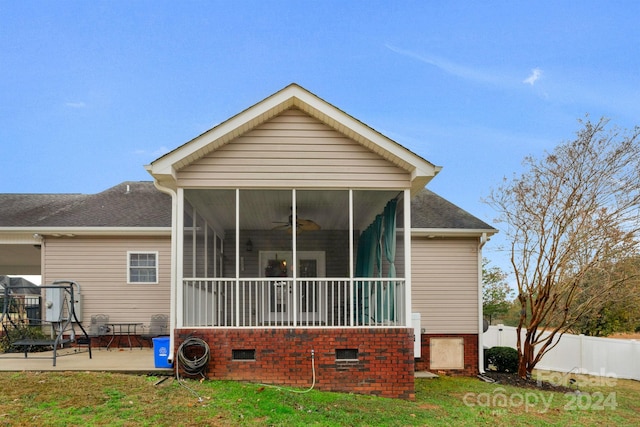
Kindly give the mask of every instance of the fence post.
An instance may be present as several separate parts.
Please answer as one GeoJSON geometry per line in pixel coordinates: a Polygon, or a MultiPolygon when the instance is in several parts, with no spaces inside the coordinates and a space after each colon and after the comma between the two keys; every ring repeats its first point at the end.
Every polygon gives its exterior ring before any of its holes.
{"type": "Polygon", "coordinates": [[[631,360],[633,361],[631,378],[640,381],[640,341],[635,340],[630,340],[632,345],[631,346],[631,360]]]}
{"type": "Polygon", "coordinates": [[[579,334],[579,359],[578,363],[580,371],[580,373],[587,372],[586,368],[584,366],[584,343],[585,335],[583,334],[579,334]]]}

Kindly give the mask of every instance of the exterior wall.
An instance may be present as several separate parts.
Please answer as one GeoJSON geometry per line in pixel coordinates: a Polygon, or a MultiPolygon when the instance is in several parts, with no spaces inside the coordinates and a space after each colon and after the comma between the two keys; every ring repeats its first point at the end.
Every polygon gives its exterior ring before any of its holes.
{"type": "Polygon", "coordinates": [[[410,187],[410,177],[408,173],[371,151],[319,121],[296,109],[290,109],[189,165],[177,173],[177,185],[185,188],[228,187],[276,188],[284,186],[288,188],[361,188],[390,189],[406,188],[410,187]]]}
{"type": "Polygon", "coordinates": [[[461,375],[474,376],[479,373],[478,366],[478,334],[422,334],[421,358],[415,360],[415,371],[422,371],[426,370],[449,375],[461,375]],[[460,350],[463,351],[464,369],[434,369],[430,366],[431,356],[431,338],[462,338],[464,347],[460,350]]]}
{"type": "Polygon", "coordinates": [[[402,328],[322,329],[182,329],[176,331],[176,352],[186,337],[199,337],[209,344],[211,355],[207,375],[212,378],[291,386],[301,388],[309,388],[312,384],[312,349],[316,375],[315,388],[326,391],[351,392],[411,400],[415,398],[414,379],[413,330],[402,328]],[[358,349],[358,360],[336,360],[336,349],[358,349]],[[232,350],[255,350],[255,360],[232,360],[232,350]]]}
{"type": "Polygon", "coordinates": [[[117,237],[113,238],[101,237],[92,238],[76,236],[72,238],[48,238],[42,248],[43,254],[42,283],[65,279],[76,281],[81,286],[82,304],[82,320],[84,326],[89,326],[91,315],[98,314],[108,314],[113,322],[138,322],[148,325],[151,315],[159,313],[168,314],[170,309],[170,237],[117,237]],[[158,284],[127,284],[127,251],[157,251],[159,265],[158,284]]]}
{"type": "Polygon", "coordinates": [[[478,251],[478,241],[474,239],[442,239],[412,238],[412,312],[421,312],[422,344],[421,358],[416,360],[416,371],[426,370],[457,375],[478,375],[478,369],[478,251]],[[464,361],[464,366],[459,369],[440,369],[431,367],[431,338],[462,338],[462,346],[459,350],[464,361]]]}
{"type": "Polygon", "coordinates": [[[421,312],[421,327],[426,334],[477,334],[479,329],[478,296],[478,239],[442,239],[412,238],[412,312],[421,312]]]}

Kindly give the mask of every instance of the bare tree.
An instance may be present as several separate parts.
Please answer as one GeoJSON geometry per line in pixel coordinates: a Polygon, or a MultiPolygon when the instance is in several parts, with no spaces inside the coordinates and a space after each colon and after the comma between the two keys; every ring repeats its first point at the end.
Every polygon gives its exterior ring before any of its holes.
{"type": "Polygon", "coordinates": [[[539,160],[532,157],[525,158],[523,175],[505,181],[491,192],[487,202],[499,212],[498,221],[506,225],[505,233],[511,246],[511,263],[514,269],[520,307],[517,344],[519,356],[518,376],[527,377],[541,359],[573,325],[580,316],[607,300],[607,293],[626,279],[618,275],[598,274],[600,292],[590,292],[587,298],[579,298],[586,279],[602,269],[603,274],[615,262],[638,253],[638,241],[640,226],[640,127],[626,133],[607,129],[607,118],[593,123],[586,117],[575,140],[563,143],[539,160]],[[523,338],[521,333],[522,329],[527,329],[523,338]]]}

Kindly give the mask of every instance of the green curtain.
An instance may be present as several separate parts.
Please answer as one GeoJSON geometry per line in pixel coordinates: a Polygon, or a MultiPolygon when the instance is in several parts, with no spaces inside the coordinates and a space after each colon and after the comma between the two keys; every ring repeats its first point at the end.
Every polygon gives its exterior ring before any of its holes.
{"type": "Polygon", "coordinates": [[[389,277],[396,277],[395,259],[396,251],[396,214],[397,200],[395,199],[389,201],[384,210],[384,245],[386,258],[389,263],[389,277]]]}
{"type": "MultiPolygon", "coordinates": [[[[371,225],[372,233],[371,251],[375,262],[375,269],[372,269],[370,277],[382,277],[382,243],[383,219],[383,215],[379,213],[371,225]]],[[[369,313],[369,317],[378,322],[382,320],[383,306],[382,301],[383,287],[381,281],[371,282],[371,292],[375,294],[375,313],[369,313]]]]}
{"type": "Polygon", "coordinates": [[[375,269],[371,267],[371,273],[369,277],[373,277],[375,273],[376,277],[382,277],[382,246],[381,239],[383,223],[383,215],[377,215],[374,221],[370,227],[372,228],[372,241],[371,243],[372,259],[375,260],[375,269]]]}
{"type": "MultiPolygon", "coordinates": [[[[358,246],[358,258],[356,264],[356,277],[372,278],[376,273],[381,278],[382,250],[380,241],[382,230],[382,215],[377,215],[374,221],[360,236],[358,246]]],[[[369,280],[358,281],[359,320],[361,324],[367,322],[372,316],[370,299],[373,292],[372,282],[369,280]]]]}
{"type": "MultiPolygon", "coordinates": [[[[359,235],[357,254],[356,266],[355,277],[366,277],[370,256],[369,243],[371,234],[369,228],[368,228],[359,235]]],[[[368,314],[369,296],[367,282],[363,281],[356,282],[357,296],[357,312],[358,316],[357,320],[358,324],[363,324],[365,317],[365,308],[368,314]]]]}
{"type": "MultiPolygon", "coordinates": [[[[396,217],[397,199],[393,199],[386,204],[384,211],[384,233],[383,238],[386,258],[389,263],[389,269],[388,276],[391,278],[396,277],[395,259],[396,251],[396,217]]],[[[383,294],[385,303],[383,308],[382,315],[383,320],[395,320],[395,283],[390,281],[385,285],[383,294]]]]}
{"type": "MultiPolygon", "coordinates": [[[[397,200],[393,199],[386,204],[383,214],[377,215],[374,221],[361,233],[358,244],[356,267],[355,272],[357,277],[371,278],[376,277],[382,277],[382,251],[384,246],[385,257],[389,264],[389,277],[396,277],[395,259],[396,247],[396,218],[397,200]]],[[[380,281],[363,280],[357,282],[359,322],[362,324],[372,319],[377,322],[389,320],[395,320],[395,284],[391,282],[384,284],[380,281]],[[376,299],[372,306],[371,298],[375,293],[376,299]]]]}

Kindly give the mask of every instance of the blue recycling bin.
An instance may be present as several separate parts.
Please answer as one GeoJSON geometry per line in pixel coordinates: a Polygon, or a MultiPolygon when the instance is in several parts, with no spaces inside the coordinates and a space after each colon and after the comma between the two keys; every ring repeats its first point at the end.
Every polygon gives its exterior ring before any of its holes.
{"type": "Polygon", "coordinates": [[[164,368],[168,369],[172,368],[172,364],[168,360],[170,343],[170,339],[167,335],[167,337],[156,337],[152,338],[153,342],[155,368],[164,368]]]}

